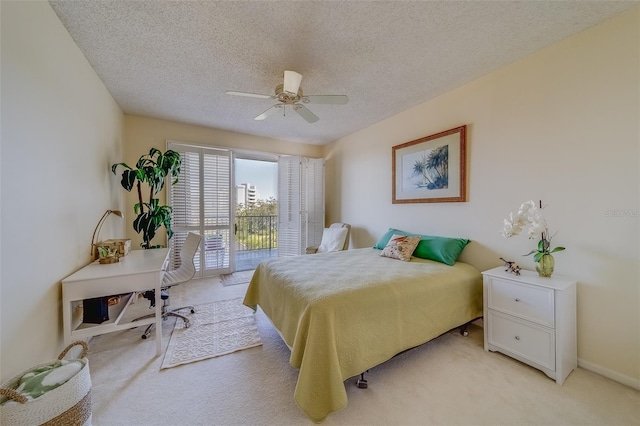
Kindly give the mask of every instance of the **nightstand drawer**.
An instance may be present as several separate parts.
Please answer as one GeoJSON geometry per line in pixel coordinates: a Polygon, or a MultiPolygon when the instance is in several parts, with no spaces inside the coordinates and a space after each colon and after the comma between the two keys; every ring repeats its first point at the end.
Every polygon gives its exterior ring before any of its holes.
{"type": "Polygon", "coordinates": [[[550,370],[555,370],[555,332],[546,328],[534,325],[510,316],[497,312],[489,311],[489,320],[492,324],[488,334],[489,344],[537,364],[550,370]]]}
{"type": "Polygon", "coordinates": [[[533,286],[494,278],[491,279],[488,291],[488,297],[489,309],[493,309],[553,328],[555,326],[554,315],[554,290],[538,286],[533,286]]]}

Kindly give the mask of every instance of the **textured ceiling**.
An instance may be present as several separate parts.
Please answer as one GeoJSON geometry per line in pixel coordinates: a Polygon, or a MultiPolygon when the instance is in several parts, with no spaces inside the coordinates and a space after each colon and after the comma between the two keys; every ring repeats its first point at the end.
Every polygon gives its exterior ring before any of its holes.
{"type": "Polygon", "coordinates": [[[640,4],[636,1],[242,1],[128,1],[69,0],[49,2],[81,50],[125,113],[172,120],[250,134],[314,144],[327,143],[387,118],[486,74],[533,52],[640,4]],[[274,104],[273,100],[229,96],[224,92],[231,90],[271,95],[282,81],[284,69],[301,73],[304,94],[345,94],[350,98],[347,105],[307,105],[321,120],[310,125],[295,113],[279,114],[260,122],[252,119],[274,104]]]}

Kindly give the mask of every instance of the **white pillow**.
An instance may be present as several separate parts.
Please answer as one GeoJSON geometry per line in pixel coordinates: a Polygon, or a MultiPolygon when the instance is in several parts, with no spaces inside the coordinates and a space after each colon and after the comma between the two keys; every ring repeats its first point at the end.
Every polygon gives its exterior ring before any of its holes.
{"type": "Polygon", "coordinates": [[[348,228],[325,228],[323,232],[321,244],[318,248],[317,252],[320,253],[339,251],[343,249],[348,231],[348,228]]]}

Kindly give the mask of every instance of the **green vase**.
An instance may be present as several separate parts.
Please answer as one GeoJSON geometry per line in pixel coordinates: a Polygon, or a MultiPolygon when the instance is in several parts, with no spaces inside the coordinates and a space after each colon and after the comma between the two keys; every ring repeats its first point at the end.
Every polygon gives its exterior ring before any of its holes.
{"type": "Polygon", "coordinates": [[[555,260],[551,254],[544,254],[535,264],[536,270],[541,277],[550,277],[553,273],[555,264],[555,260]]]}

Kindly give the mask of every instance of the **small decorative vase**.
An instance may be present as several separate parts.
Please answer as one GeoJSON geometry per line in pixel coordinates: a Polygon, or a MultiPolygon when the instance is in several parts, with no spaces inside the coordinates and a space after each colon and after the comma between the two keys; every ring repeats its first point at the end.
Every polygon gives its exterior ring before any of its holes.
{"type": "Polygon", "coordinates": [[[555,261],[551,254],[546,254],[541,257],[539,261],[535,262],[536,271],[538,272],[539,276],[544,277],[551,277],[554,271],[555,261]]]}

